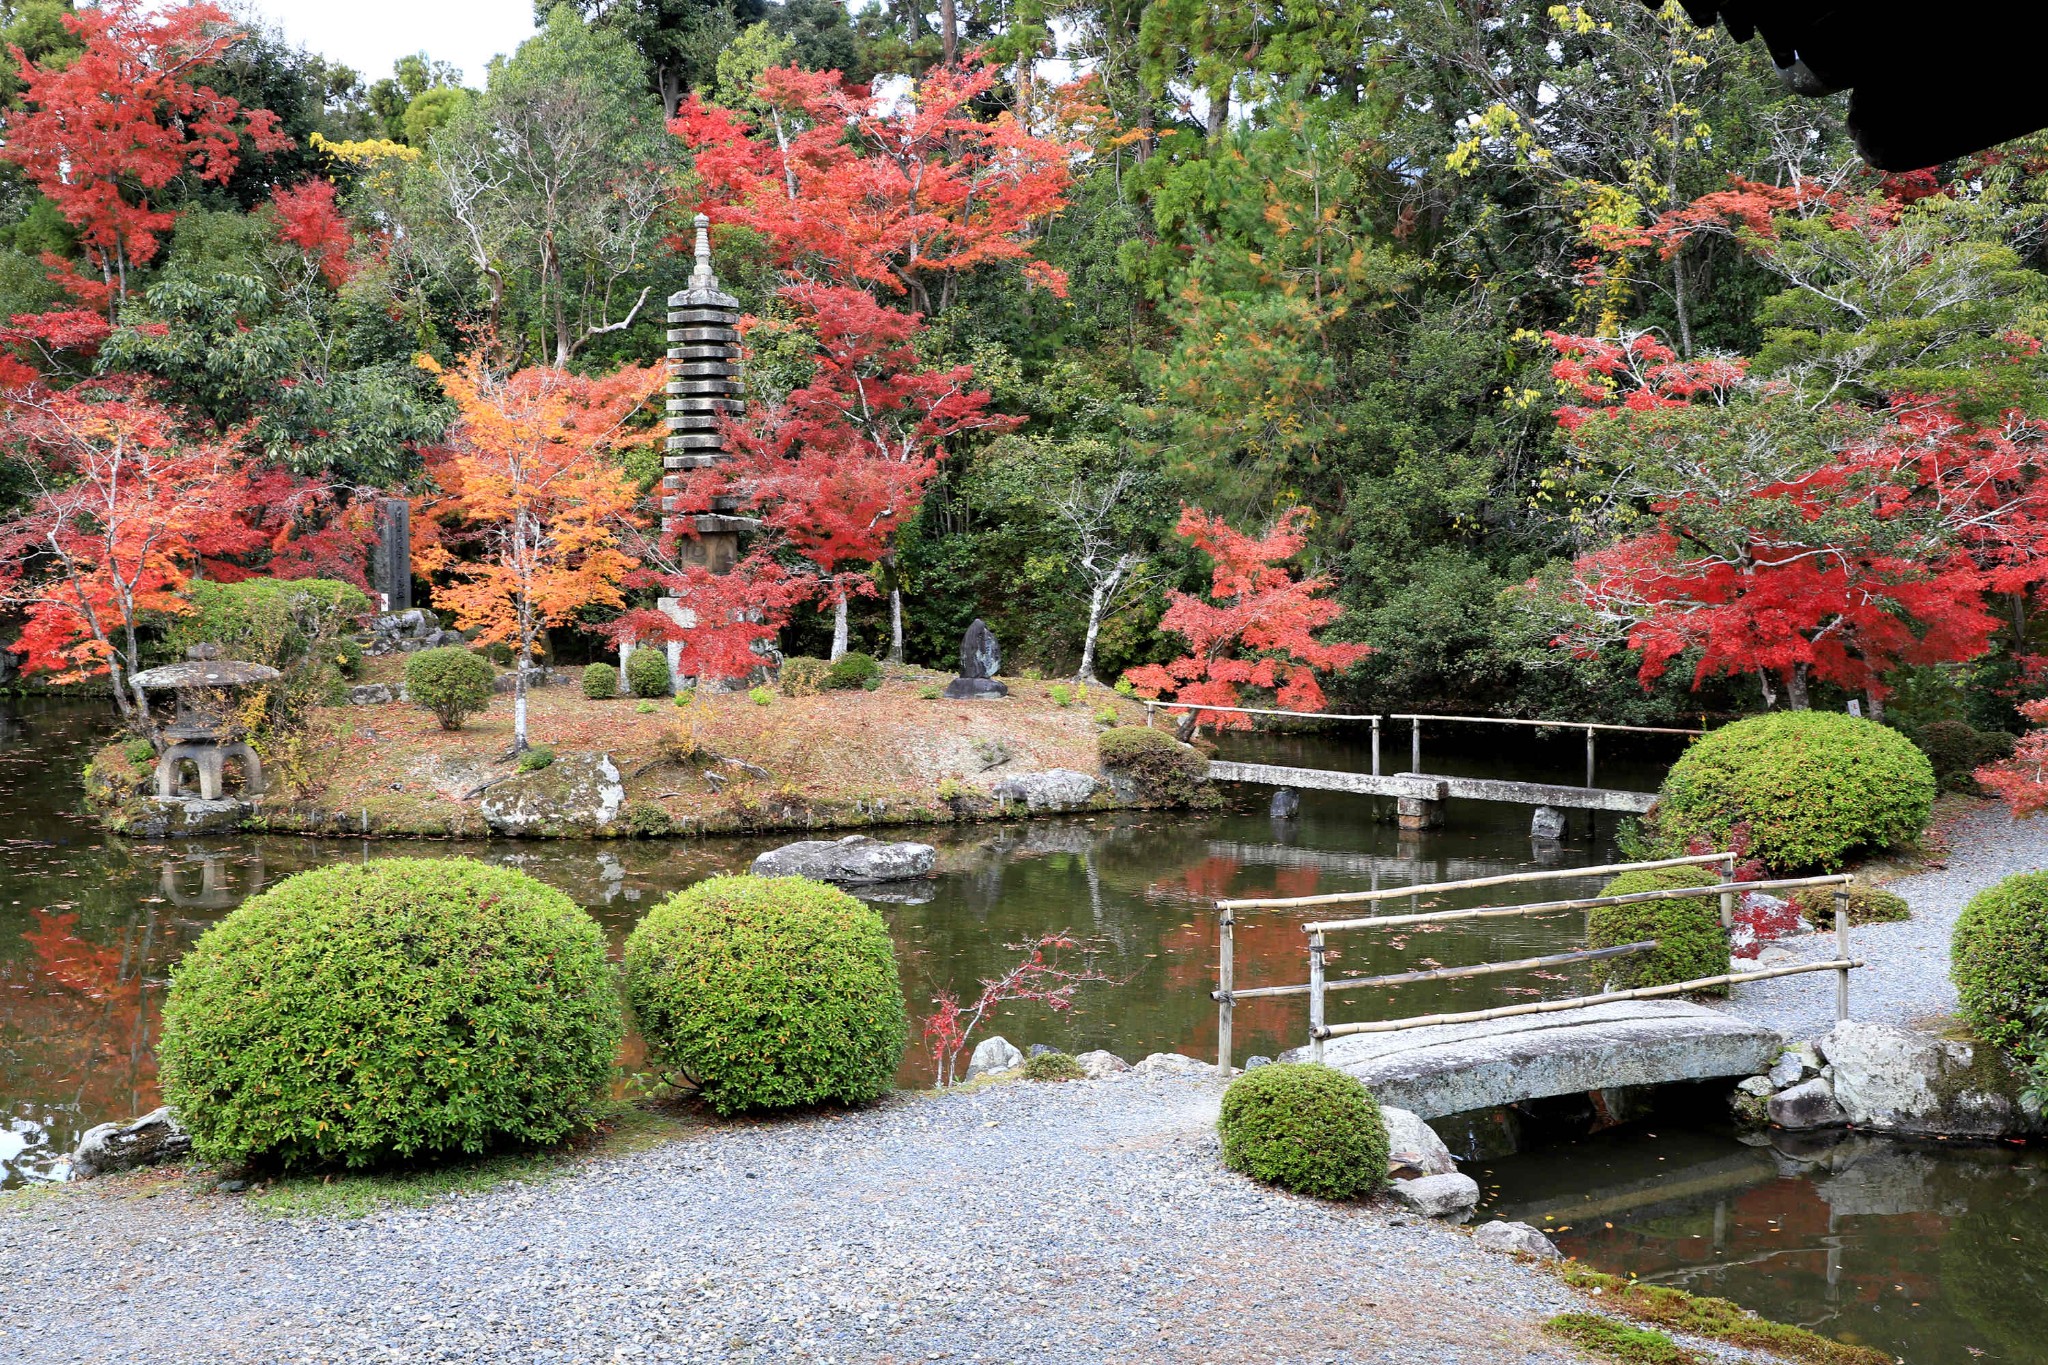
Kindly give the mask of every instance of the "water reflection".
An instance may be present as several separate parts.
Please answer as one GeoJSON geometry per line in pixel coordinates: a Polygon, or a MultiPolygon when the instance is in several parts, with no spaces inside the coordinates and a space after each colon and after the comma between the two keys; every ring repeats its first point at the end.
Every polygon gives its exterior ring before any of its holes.
{"type": "Polygon", "coordinates": [[[1898,1355],[1913,1365],[2048,1361],[2048,1153],[2020,1147],[1906,1143],[1865,1136],[1806,1137],[1774,1132],[1767,1141],[1671,1127],[1670,1117],[1572,1145],[1490,1162],[1482,1180],[1498,1188],[1488,1212],[1552,1228],[1559,1248],[1604,1269],[1735,1300],[1766,1315],[1898,1355]]]}

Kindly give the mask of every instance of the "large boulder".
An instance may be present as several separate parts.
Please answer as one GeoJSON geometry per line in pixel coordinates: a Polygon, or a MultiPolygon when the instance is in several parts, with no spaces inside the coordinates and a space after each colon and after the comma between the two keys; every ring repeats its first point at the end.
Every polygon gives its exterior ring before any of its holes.
{"type": "Polygon", "coordinates": [[[978,1044],[971,1055],[965,1078],[970,1080],[982,1075],[1002,1073],[1023,1065],[1025,1058],[1017,1048],[1001,1035],[993,1035],[978,1044]]]}
{"type": "Polygon", "coordinates": [[[1816,1077],[1786,1089],[1770,1098],[1767,1105],[1767,1114],[1771,1123],[1783,1128],[1796,1131],[1838,1127],[1848,1121],[1828,1079],[1816,1077]]]}
{"type": "Polygon", "coordinates": [[[885,843],[864,835],[853,835],[837,840],[798,841],[758,855],[751,866],[752,875],[764,877],[800,876],[818,880],[846,883],[886,882],[929,876],[935,866],[936,852],[934,846],[912,842],[885,843]]]}
{"type": "Polygon", "coordinates": [[[1390,1186],[1394,1199],[1406,1206],[1430,1218],[1461,1218],[1477,1205],[1480,1193],[1476,1180],[1462,1174],[1450,1173],[1409,1180],[1394,1180],[1390,1186]]]}
{"type": "Polygon", "coordinates": [[[1161,1076],[1212,1076],[1216,1074],[1214,1064],[1182,1054],[1161,1052],[1148,1055],[1132,1067],[1133,1074],[1146,1077],[1161,1076]]]}
{"type": "Polygon", "coordinates": [[[1069,809],[1085,805],[1094,795],[1100,784],[1093,776],[1072,770],[1055,768],[1049,770],[1011,775],[1000,780],[989,791],[999,800],[1024,802],[1030,811],[1069,809]]]}
{"type": "Polygon", "coordinates": [[[608,832],[625,804],[626,795],[620,772],[608,754],[562,754],[546,767],[494,784],[480,801],[480,811],[494,833],[512,836],[555,837],[608,832]]]}
{"type": "Polygon", "coordinates": [[[1834,1094],[1852,1124],[1861,1127],[1921,1136],[1998,1137],[2043,1133],[2043,1116],[2029,1115],[2018,1099],[2025,1083],[1994,1046],[1886,1024],[1840,1022],[1822,1042],[1821,1051],[1832,1069],[1834,1094]]]}
{"type": "Polygon", "coordinates": [[[1079,1054],[1075,1060],[1089,1079],[1100,1080],[1132,1069],[1129,1063],[1116,1054],[1105,1050],[1094,1050],[1079,1054]]]}
{"type": "Polygon", "coordinates": [[[1389,1138],[1389,1162],[1391,1171],[1412,1176],[1429,1176],[1455,1173],[1457,1168],[1448,1148],[1439,1135],[1421,1118],[1408,1110],[1382,1106],[1381,1113],[1389,1138]]]}
{"type": "Polygon", "coordinates": [[[1561,1259],[1561,1253],[1555,1245],[1544,1233],[1527,1223],[1519,1222],[1494,1221],[1481,1225],[1474,1233],[1474,1244],[1481,1249],[1503,1253],[1519,1253],[1543,1259],[1561,1259]]]}
{"type": "Polygon", "coordinates": [[[176,1119],[170,1107],[161,1107],[127,1124],[102,1123],[84,1132],[69,1161],[72,1178],[85,1179],[185,1158],[193,1150],[191,1137],[176,1119]]]}

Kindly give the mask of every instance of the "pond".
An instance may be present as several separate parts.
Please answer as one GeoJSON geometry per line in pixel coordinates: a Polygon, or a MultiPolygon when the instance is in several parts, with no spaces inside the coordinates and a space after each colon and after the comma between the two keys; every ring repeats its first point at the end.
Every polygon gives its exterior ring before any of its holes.
{"type": "MultiPolygon", "coordinates": [[[[1910,1361],[2047,1360],[2048,1290],[2042,1243],[2048,1170],[2037,1151],[1869,1147],[1823,1160],[1749,1147],[1717,1129],[1711,1103],[1702,1113],[1489,1164],[1482,1183],[1501,1212],[1558,1227],[1565,1249],[1607,1269],[1666,1278],[1898,1352],[1910,1361]],[[1892,1204],[1854,1194],[1876,1182],[1900,1187],[1892,1204]]],[[[700,877],[743,869],[776,839],[632,842],[397,842],[250,837],[148,843],[103,837],[77,816],[79,767],[107,730],[100,709],[76,703],[0,700],[0,1152],[0,1184],[52,1179],[85,1126],[146,1111],[157,1102],[153,1049],[168,969],[206,927],[260,887],[313,864],[393,856],[470,856],[517,866],[569,893],[620,942],[647,907],[700,877]]],[[[1414,835],[1393,828],[1386,802],[1307,791],[1297,818],[1271,819],[1264,790],[1241,788],[1218,813],[1144,812],[906,832],[940,847],[937,876],[868,897],[892,928],[912,1018],[921,1020],[941,990],[969,998],[1021,955],[1011,946],[1062,928],[1084,943],[1110,983],[1084,986],[1071,1013],[1006,1003],[986,1031],[1076,1052],[1103,1046],[1133,1059],[1156,1050],[1214,1054],[1215,899],[1391,887],[1614,859],[1615,820],[1576,815],[1563,848],[1531,844],[1526,808],[1451,803],[1446,828],[1414,835]]],[[[1538,955],[1582,946],[1583,924],[1567,916],[1448,926],[1434,933],[1355,935],[1333,945],[1333,975],[1538,955]]],[[[1423,758],[1429,770],[1568,782],[1584,780],[1581,735],[1427,729],[1423,758]]],[[[1590,974],[1437,982],[1332,1004],[1340,1020],[1470,1008],[1591,987],[1590,974]]],[[[1239,986],[1304,981],[1304,913],[1259,912],[1239,918],[1239,986]]],[[[1227,736],[1233,757],[1364,770],[1370,755],[1362,735],[1227,736]]],[[[1236,1011],[1236,1055],[1276,1054],[1305,1040],[1305,1004],[1288,999],[1248,1002],[1236,1011]]],[[[1652,788],[1673,750],[1602,743],[1600,784],[1652,788]]],[[[1385,735],[1387,768],[1406,767],[1408,736],[1403,724],[1385,735]]],[[[913,1046],[899,1079],[928,1086],[933,1062],[913,1046]]],[[[1592,894],[1590,880],[1565,878],[1557,895],[1592,894]]],[[[1438,904],[1479,903],[1479,892],[1438,904]]]]}

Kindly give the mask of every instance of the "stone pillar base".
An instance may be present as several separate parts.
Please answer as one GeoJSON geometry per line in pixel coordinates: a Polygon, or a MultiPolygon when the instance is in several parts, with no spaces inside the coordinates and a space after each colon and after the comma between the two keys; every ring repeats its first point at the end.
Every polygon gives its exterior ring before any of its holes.
{"type": "Polygon", "coordinates": [[[1440,828],[1443,823],[1443,803],[1439,801],[1406,797],[1397,797],[1397,823],[1399,828],[1405,830],[1426,830],[1440,828]]]}

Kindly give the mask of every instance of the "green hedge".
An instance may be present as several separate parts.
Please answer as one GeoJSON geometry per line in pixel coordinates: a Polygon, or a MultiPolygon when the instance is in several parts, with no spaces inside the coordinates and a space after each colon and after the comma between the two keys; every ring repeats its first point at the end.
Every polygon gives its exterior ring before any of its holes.
{"type": "Polygon", "coordinates": [[[300,1166],[352,1166],[557,1141],[587,1123],[613,1076],[623,1026],[616,981],[598,925],[562,893],[516,871],[458,859],[381,859],[364,865],[338,864],[294,875],[246,902],[205,934],[173,972],[159,1052],[165,1094],[207,1160],[300,1166]]]}
{"type": "Polygon", "coordinates": [[[1207,779],[1208,761],[1192,747],[1176,741],[1168,731],[1142,726],[1117,726],[1098,734],[1098,759],[1104,772],[1127,779],[1136,787],[1139,800],[1148,804],[1182,806],[1215,804],[1219,799],[1207,779]]]}
{"type": "MultiPolygon", "coordinates": [[[[301,661],[316,644],[323,644],[354,630],[358,619],[373,610],[369,598],[351,583],[321,579],[275,579],[256,577],[232,583],[194,580],[180,592],[194,610],[171,619],[165,641],[180,656],[192,643],[219,643],[228,657],[283,668],[301,661]]],[[[327,660],[348,674],[353,671],[339,656],[350,652],[358,663],[361,650],[350,648],[327,660]]]]}
{"type": "Polygon", "coordinates": [[[1694,743],[1669,771],[1653,817],[1657,847],[1680,851],[1695,841],[1725,849],[1736,825],[1748,828],[1748,852],[1779,874],[1838,869],[1852,852],[1902,845],[1914,839],[1925,825],[1935,794],[1934,774],[1926,756],[1902,734],[1877,723],[1831,712],[1778,712],[1748,718],[1711,732],[1694,743]]]}
{"type": "Polygon", "coordinates": [[[580,680],[582,693],[585,698],[593,700],[605,700],[617,698],[618,693],[618,672],[615,666],[602,662],[585,665],[580,680]]]}
{"type": "Polygon", "coordinates": [[[1222,1100],[1218,1124],[1225,1166],[1268,1184],[1325,1199],[1354,1199],[1371,1194],[1387,1181],[1389,1141],[1380,1109],[1369,1090],[1356,1078],[1325,1065],[1277,1063],[1250,1070],[1231,1083],[1222,1100]]]}
{"type": "Polygon", "coordinates": [[[2032,1010],[2048,1003],[2048,871],[2013,875],[1977,894],[1966,906],[1954,927],[1951,946],[1951,976],[1958,990],[1962,1016],[1983,1039],[2009,1050],[2026,1041],[2034,1029],[2032,1010]]]}
{"type": "MultiPolygon", "coordinates": [[[[1649,940],[1658,941],[1659,949],[1609,960],[1605,965],[1609,979],[1617,989],[1662,985],[1725,974],[1730,970],[1731,941],[1720,921],[1719,896],[1595,908],[1588,913],[1588,947],[1602,948],[1649,940]]],[[[1606,897],[1681,887],[1715,885],[1718,877],[1698,867],[1679,867],[1626,873],[1609,881],[1597,894],[1606,897]]],[[[1725,995],[1727,987],[1702,992],[1725,995]]]]}
{"type": "Polygon", "coordinates": [[[673,685],[665,648],[655,645],[647,645],[632,650],[626,665],[627,686],[633,696],[647,699],[671,696],[673,685]]]}
{"type": "Polygon", "coordinates": [[[1927,755],[1940,790],[1968,793],[1978,792],[1975,770],[2011,755],[2016,740],[2013,735],[1998,731],[1979,731],[1962,721],[1943,720],[1926,723],[1913,736],[1914,742],[1927,755]]]}
{"type": "Polygon", "coordinates": [[[720,1114],[827,1103],[865,1104],[888,1093],[905,1047],[908,1026],[893,947],[882,917],[843,890],[807,879],[725,876],[698,883],[652,909],[628,937],[625,950],[625,985],[641,1031],[658,1060],[694,1085],[720,1114]]]}
{"type": "Polygon", "coordinates": [[[882,675],[880,665],[873,657],[857,651],[847,653],[829,665],[823,685],[828,690],[870,690],[879,685],[882,675]]]}
{"type": "Polygon", "coordinates": [[[487,708],[493,692],[494,673],[488,661],[466,649],[441,647],[419,651],[408,658],[404,677],[408,700],[433,712],[444,730],[460,730],[466,718],[487,708]]]}

